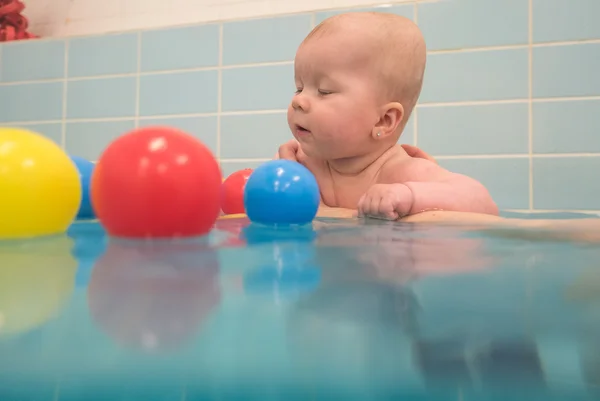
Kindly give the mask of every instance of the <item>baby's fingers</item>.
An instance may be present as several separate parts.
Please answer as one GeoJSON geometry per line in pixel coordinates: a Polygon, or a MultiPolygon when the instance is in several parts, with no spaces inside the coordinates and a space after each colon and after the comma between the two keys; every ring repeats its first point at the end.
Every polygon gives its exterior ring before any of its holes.
{"type": "Polygon", "coordinates": [[[364,207],[367,195],[365,194],[363,195],[362,195],[358,202],[357,207],[357,215],[358,217],[362,217],[366,214],[365,213],[364,207]]]}
{"type": "Polygon", "coordinates": [[[391,220],[396,220],[399,216],[395,209],[394,203],[388,198],[384,198],[380,203],[379,208],[379,213],[383,218],[391,220]]]}

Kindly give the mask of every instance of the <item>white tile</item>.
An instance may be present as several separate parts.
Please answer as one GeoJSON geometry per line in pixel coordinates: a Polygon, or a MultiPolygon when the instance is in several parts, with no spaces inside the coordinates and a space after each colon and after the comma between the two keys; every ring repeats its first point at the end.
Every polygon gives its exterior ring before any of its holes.
{"type": "Polygon", "coordinates": [[[171,0],[125,0],[123,3],[123,13],[127,16],[133,16],[147,14],[153,14],[170,10],[171,6],[171,0]]]}
{"type": "Polygon", "coordinates": [[[27,2],[26,6],[23,12],[23,14],[28,20],[31,25],[57,24],[63,22],[67,18],[70,2],[70,0],[39,0],[31,2],[27,2]]]}
{"type": "Polygon", "coordinates": [[[100,1],[96,0],[74,0],[70,2],[68,10],[68,16],[69,20],[93,20],[110,17],[113,17],[121,14],[122,6],[121,0],[104,0],[100,1]]]}
{"type": "Polygon", "coordinates": [[[60,36],[93,35],[94,34],[110,33],[122,31],[124,26],[125,26],[123,17],[119,15],[113,17],[93,19],[86,19],[71,21],[68,23],[59,25],[58,32],[60,36]]]}
{"type": "MultiPolygon", "coordinates": [[[[267,17],[284,14],[338,8],[358,7],[368,5],[387,4],[390,0],[219,0],[41,0],[28,1],[25,14],[29,19],[31,31],[45,37],[52,36],[66,36],[107,33],[126,30],[155,28],[186,24],[248,18],[267,17]]],[[[393,0],[397,3],[403,0],[393,0]]]]}
{"type": "Polygon", "coordinates": [[[223,4],[219,6],[220,10],[219,14],[221,19],[225,20],[245,18],[255,18],[261,16],[268,16],[272,15],[272,11],[270,1],[266,0],[261,0],[259,1],[249,1],[237,3],[223,4]]]}
{"type": "Polygon", "coordinates": [[[290,13],[311,11],[316,10],[320,10],[332,8],[332,2],[335,0],[305,0],[301,2],[295,1],[271,0],[271,8],[275,14],[281,14],[290,13]]]}
{"type": "Polygon", "coordinates": [[[174,5],[168,20],[174,21],[172,25],[180,24],[181,25],[193,24],[199,22],[211,22],[220,20],[220,7],[216,6],[203,6],[196,9],[183,7],[179,8],[174,5]]]}

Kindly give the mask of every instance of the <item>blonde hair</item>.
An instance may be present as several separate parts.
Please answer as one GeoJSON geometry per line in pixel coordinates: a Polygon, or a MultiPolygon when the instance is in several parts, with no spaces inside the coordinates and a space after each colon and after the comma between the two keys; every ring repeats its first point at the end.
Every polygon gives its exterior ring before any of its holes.
{"type": "Polygon", "coordinates": [[[419,28],[409,19],[395,14],[379,12],[349,12],[332,16],[318,24],[304,39],[303,44],[317,39],[331,33],[349,29],[360,30],[361,35],[367,35],[372,42],[372,49],[374,53],[371,62],[382,86],[383,92],[387,100],[401,103],[405,111],[404,125],[412,113],[421,93],[426,62],[426,51],[425,42],[419,28]]]}

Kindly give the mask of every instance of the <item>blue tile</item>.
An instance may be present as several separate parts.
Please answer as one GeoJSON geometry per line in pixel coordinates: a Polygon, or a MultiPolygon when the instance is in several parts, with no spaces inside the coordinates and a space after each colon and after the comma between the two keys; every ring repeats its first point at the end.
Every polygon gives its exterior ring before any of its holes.
{"type": "Polygon", "coordinates": [[[533,97],[539,97],[595,96],[600,94],[600,73],[600,44],[584,44],[540,47],[533,49],[533,97]]]}
{"type": "Polygon", "coordinates": [[[597,173],[600,169],[600,157],[576,157],[554,158],[534,158],[533,167],[533,190],[534,208],[539,209],[600,210],[600,181],[597,173]]]}
{"type": "Polygon", "coordinates": [[[545,102],[533,104],[533,152],[540,153],[596,152],[600,152],[600,121],[598,117],[600,113],[600,100],[587,100],[582,101],[545,102]]]}
{"type": "Polygon", "coordinates": [[[51,82],[47,83],[12,85],[0,86],[0,122],[7,122],[16,121],[20,122],[33,121],[56,120],[62,119],[63,82],[51,82]]]}
{"type": "Polygon", "coordinates": [[[295,88],[293,76],[293,64],[288,65],[227,69],[223,70],[222,103],[222,111],[230,111],[286,109],[294,94],[295,88]]]}
{"type": "Polygon", "coordinates": [[[527,209],[529,206],[529,162],[528,158],[499,158],[497,159],[462,159],[438,160],[439,164],[451,171],[469,176],[479,181],[484,184],[497,204],[500,209],[527,209]]]}
{"type": "Polygon", "coordinates": [[[403,16],[412,20],[414,20],[414,6],[411,4],[403,4],[405,5],[389,6],[381,6],[361,8],[343,9],[329,11],[319,12],[316,13],[316,24],[320,23],[324,20],[331,17],[342,13],[349,12],[375,12],[390,13],[403,16]]]}
{"type": "Polygon", "coordinates": [[[311,27],[311,19],[309,14],[290,16],[232,22],[223,24],[223,65],[284,61],[292,61],[298,46],[310,31],[311,27]]]}
{"type": "Polygon", "coordinates": [[[418,22],[425,38],[429,50],[457,49],[475,47],[523,44],[528,44],[528,0],[453,0],[418,4],[418,22]]]}
{"type": "Polygon", "coordinates": [[[405,144],[414,144],[414,120],[416,113],[416,108],[411,115],[399,139],[398,143],[405,144]]]}
{"type": "Polygon", "coordinates": [[[89,122],[79,122],[67,123],[66,130],[66,150],[69,154],[85,158],[92,161],[97,160],[101,154],[113,140],[133,129],[135,125],[133,118],[132,120],[89,122]]]}
{"type": "Polygon", "coordinates": [[[491,105],[436,107],[418,107],[418,145],[433,155],[460,155],[528,153],[528,104],[497,104],[491,105]]]}
{"type": "Polygon", "coordinates": [[[219,26],[213,24],[146,31],[142,33],[141,54],[141,71],[144,72],[217,66],[219,59],[219,26]]]}
{"type": "Polygon", "coordinates": [[[496,50],[434,54],[428,56],[428,63],[425,76],[420,102],[449,102],[516,99],[528,97],[528,49],[514,49],[512,50],[496,50]]]}
{"type": "Polygon", "coordinates": [[[141,126],[164,125],[180,129],[201,140],[207,147],[209,147],[215,156],[217,151],[217,137],[218,133],[217,126],[217,116],[210,116],[208,117],[180,117],[158,118],[144,119],[140,120],[139,125],[141,126]]]}
{"type": "Polygon", "coordinates": [[[221,162],[220,165],[222,170],[222,174],[225,178],[231,174],[237,171],[248,168],[254,169],[264,163],[264,161],[239,161],[241,162],[233,161],[228,161],[226,162],[221,162]]]}
{"type": "Polygon", "coordinates": [[[69,77],[85,77],[103,75],[134,73],[137,71],[137,49],[138,37],[137,33],[127,33],[125,34],[75,38],[69,40],[69,58],[68,73],[69,77]]]}
{"type": "Polygon", "coordinates": [[[240,158],[272,158],[277,152],[280,145],[293,138],[287,123],[286,113],[274,113],[272,114],[238,115],[224,116],[221,119],[221,158],[229,159],[240,158]]]}
{"type": "Polygon", "coordinates": [[[218,71],[195,71],[182,73],[147,75],[140,77],[140,116],[146,116],[176,114],[207,113],[216,112],[218,108],[218,71]]]}
{"type": "Polygon", "coordinates": [[[71,81],[68,83],[67,114],[67,118],[71,119],[92,118],[125,117],[135,116],[136,82],[135,77],[125,77],[123,78],[109,78],[71,81]]]}
{"type": "Polygon", "coordinates": [[[533,0],[533,42],[571,41],[575,40],[596,39],[600,38],[600,24],[598,24],[598,17],[600,14],[600,2],[596,0],[533,0]]]}
{"type": "MultiPolygon", "coordinates": [[[[19,124],[14,127],[26,129],[37,133],[50,139],[60,146],[62,146],[62,123],[52,123],[30,124],[19,124]]],[[[11,124],[3,124],[3,126],[11,126],[11,124]]]]}
{"type": "Polygon", "coordinates": [[[22,41],[10,43],[2,45],[2,52],[0,61],[1,81],[8,82],[23,81],[64,78],[65,44],[64,40],[36,40],[32,41],[22,41]]]}

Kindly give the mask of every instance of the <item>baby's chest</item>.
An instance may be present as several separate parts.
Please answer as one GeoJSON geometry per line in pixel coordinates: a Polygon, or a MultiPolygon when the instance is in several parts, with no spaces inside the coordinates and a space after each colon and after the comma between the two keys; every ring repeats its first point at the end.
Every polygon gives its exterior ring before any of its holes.
{"type": "Polygon", "coordinates": [[[334,180],[328,177],[319,181],[319,185],[322,199],[325,205],[331,207],[336,207],[352,209],[356,209],[359,201],[362,196],[368,190],[371,185],[371,181],[365,180],[352,180],[348,179],[334,180]]]}

